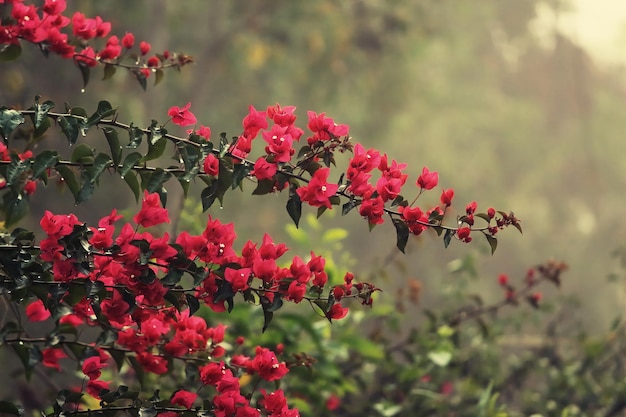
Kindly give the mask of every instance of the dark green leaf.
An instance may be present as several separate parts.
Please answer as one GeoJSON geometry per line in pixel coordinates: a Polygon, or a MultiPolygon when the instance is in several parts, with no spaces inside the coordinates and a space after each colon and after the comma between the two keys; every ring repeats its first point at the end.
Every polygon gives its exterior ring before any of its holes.
{"type": "Polygon", "coordinates": [[[103,119],[114,114],[115,114],[116,110],[112,108],[111,104],[107,101],[99,101],[97,109],[87,120],[87,127],[90,127],[99,123],[103,119]]]}
{"type": "Polygon", "coordinates": [[[3,46],[0,50],[0,62],[5,62],[12,61],[18,58],[21,54],[22,49],[19,43],[11,43],[3,46]]]}
{"type": "Polygon", "coordinates": [[[195,177],[198,173],[200,169],[201,160],[204,156],[202,150],[197,146],[180,142],[177,144],[177,148],[180,158],[184,165],[185,171],[185,175],[181,178],[184,180],[189,181],[195,177]]]}
{"type": "Polygon", "coordinates": [[[162,187],[164,182],[165,182],[171,178],[171,173],[164,170],[158,167],[150,176],[145,188],[149,193],[158,192],[162,187]]]}
{"type": "Polygon", "coordinates": [[[484,234],[490,246],[492,255],[494,254],[497,247],[497,242],[498,244],[497,238],[489,234],[485,233],[484,234]]]}
{"type": "Polygon", "coordinates": [[[79,204],[90,199],[95,189],[95,183],[90,181],[86,181],[81,188],[78,193],[78,194],[75,199],[75,204],[79,204]]]}
{"type": "Polygon", "coordinates": [[[57,165],[55,169],[56,169],[63,179],[65,183],[72,193],[75,199],[78,195],[79,189],[79,184],[74,173],[72,169],[66,165],[57,165]]]}
{"type": "Polygon", "coordinates": [[[129,143],[126,148],[134,149],[138,147],[141,143],[144,132],[143,130],[137,127],[136,127],[131,123],[128,129],[129,139],[129,143]]]}
{"type": "Polygon", "coordinates": [[[14,129],[25,121],[25,120],[22,114],[16,110],[4,108],[0,108],[0,133],[5,141],[5,143],[10,134],[14,129]]]}
{"type": "Polygon", "coordinates": [[[148,139],[149,143],[153,145],[164,136],[167,132],[162,126],[158,126],[158,122],[157,121],[153,119],[149,128],[148,139]]]}
{"type": "Polygon", "coordinates": [[[201,199],[202,203],[203,211],[204,212],[213,205],[217,197],[218,187],[219,187],[219,183],[216,179],[211,185],[204,188],[201,194],[201,199]]]}
{"type": "Polygon", "coordinates": [[[31,108],[35,113],[33,117],[33,124],[35,129],[39,129],[44,122],[48,120],[47,117],[48,113],[51,109],[55,107],[55,103],[49,100],[48,100],[41,104],[39,104],[39,97],[37,97],[35,103],[31,108]]]}
{"type": "Polygon", "coordinates": [[[87,164],[92,162],[94,157],[94,149],[87,145],[81,142],[73,151],[71,156],[70,161],[74,163],[83,163],[87,164]]]}
{"type": "Polygon", "coordinates": [[[132,171],[131,171],[126,173],[126,174],[123,178],[134,194],[136,201],[138,202],[141,195],[141,191],[139,183],[136,174],[132,171]]]}
{"type": "Polygon", "coordinates": [[[222,132],[220,135],[219,159],[222,159],[228,151],[230,146],[228,142],[228,140],[226,136],[226,133],[222,132]]]}
{"type": "Polygon", "coordinates": [[[320,206],[317,211],[316,218],[318,218],[319,219],[323,213],[327,210],[327,207],[325,206],[320,206]]]}
{"type": "Polygon", "coordinates": [[[111,153],[111,158],[115,167],[119,165],[122,155],[122,147],[119,140],[118,134],[116,130],[110,127],[104,127],[103,131],[108,142],[111,153]]]}
{"type": "Polygon", "coordinates": [[[162,137],[154,143],[149,142],[148,147],[148,152],[142,159],[143,161],[147,161],[156,159],[162,156],[166,148],[167,142],[167,138],[162,137]]]}
{"type": "Polygon", "coordinates": [[[342,206],[342,215],[346,215],[348,213],[354,208],[358,206],[358,201],[354,200],[350,200],[342,206]]]}
{"type": "Polygon", "coordinates": [[[286,208],[289,215],[294,222],[294,223],[298,228],[302,209],[302,203],[299,196],[296,192],[296,187],[292,185],[290,188],[290,196],[286,205],[286,208]]]}
{"type": "Polygon", "coordinates": [[[79,127],[77,119],[73,117],[60,116],[57,120],[58,123],[61,128],[62,132],[64,133],[68,140],[69,145],[71,146],[75,144],[78,138],[79,132],[79,127]]]}
{"type": "Polygon", "coordinates": [[[113,65],[109,63],[106,63],[104,67],[104,74],[102,80],[106,80],[111,78],[115,73],[116,71],[116,67],[113,65]]]}
{"type": "Polygon", "coordinates": [[[22,416],[23,414],[23,410],[21,410],[14,404],[8,401],[0,401],[0,414],[6,414],[18,416],[22,416]]]}
{"type": "Polygon", "coordinates": [[[488,223],[492,220],[491,219],[488,215],[489,214],[483,213],[476,213],[475,216],[478,217],[479,217],[484,220],[488,223]]]}
{"type": "Polygon", "coordinates": [[[273,312],[269,311],[264,308],[263,310],[264,316],[264,324],[262,330],[262,332],[265,332],[266,328],[267,329],[273,318],[273,312]]]}
{"type": "Polygon", "coordinates": [[[21,197],[11,192],[7,193],[3,196],[3,202],[6,215],[5,224],[6,227],[11,226],[15,224],[25,216],[28,212],[29,206],[27,201],[21,197]]]}
{"type": "Polygon", "coordinates": [[[13,185],[21,180],[21,177],[23,173],[30,169],[30,164],[26,161],[22,161],[17,155],[13,154],[9,157],[11,158],[11,162],[7,170],[7,176],[6,180],[8,185],[13,185]]]}
{"type": "Polygon", "coordinates": [[[299,151],[297,155],[297,158],[301,158],[309,152],[311,151],[311,150],[310,146],[306,145],[299,150],[299,151]]]}
{"type": "Polygon", "coordinates": [[[393,221],[396,230],[397,240],[396,247],[403,253],[405,253],[405,249],[408,239],[410,233],[409,229],[407,225],[404,221],[400,219],[394,218],[393,221]]]}
{"type": "Polygon", "coordinates": [[[186,299],[189,310],[189,316],[192,316],[199,309],[200,305],[198,299],[194,296],[190,294],[185,294],[186,299]]]}
{"type": "Polygon", "coordinates": [[[36,156],[32,165],[32,169],[33,173],[32,176],[34,180],[39,178],[43,179],[47,179],[47,176],[45,176],[47,169],[55,166],[59,159],[58,153],[55,151],[45,150],[36,156]]]}
{"type": "Polygon", "coordinates": [[[132,72],[135,76],[138,82],[144,91],[146,91],[147,87],[147,80],[146,76],[140,71],[136,70],[132,72]]]}
{"type": "Polygon", "coordinates": [[[85,63],[80,61],[76,61],[82,76],[83,82],[83,90],[87,85],[89,81],[90,75],[90,70],[89,66],[85,63]]]}
{"type": "Polygon", "coordinates": [[[141,160],[142,156],[140,153],[136,152],[131,152],[133,153],[128,154],[124,160],[122,166],[118,171],[121,177],[124,178],[129,171],[134,167],[137,162],[141,160]]]}
{"type": "Polygon", "coordinates": [[[268,179],[264,179],[260,181],[258,181],[257,186],[253,192],[251,193],[254,195],[264,195],[269,193],[273,191],[274,189],[275,181],[268,179]]]}
{"type": "Polygon", "coordinates": [[[246,163],[241,163],[234,166],[232,178],[232,190],[236,189],[241,183],[242,180],[248,175],[252,168],[246,163]]]}
{"type": "Polygon", "coordinates": [[[453,236],[456,234],[456,230],[452,229],[447,229],[444,235],[443,242],[444,240],[444,246],[446,249],[449,245],[453,236]]]}

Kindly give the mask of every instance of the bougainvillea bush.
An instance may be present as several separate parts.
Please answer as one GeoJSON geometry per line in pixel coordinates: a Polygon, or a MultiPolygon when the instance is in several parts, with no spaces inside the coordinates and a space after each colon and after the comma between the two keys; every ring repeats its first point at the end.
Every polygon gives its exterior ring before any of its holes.
{"type": "MultiPolygon", "coordinates": [[[[430,230],[447,245],[485,238],[493,253],[497,246],[497,233],[510,225],[522,231],[515,214],[469,203],[460,210],[464,215],[448,219],[454,196],[453,188],[439,189],[439,174],[424,167],[417,179],[403,173],[407,166],[378,150],[364,148],[349,137],[349,128],[322,112],[307,111],[304,120],[293,106],[271,105],[260,110],[252,106],[242,113],[242,129],[233,136],[217,134],[195,117],[191,103],[172,105],[166,115],[157,115],[148,127],[123,120],[125,115],[105,100],[94,109],[59,105],[41,95],[20,107],[0,107],[0,210],[5,225],[0,237],[0,290],[4,305],[0,334],[0,345],[19,359],[29,382],[49,370],[72,375],[38,407],[45,415],[115,415],[123,411],[134,415],[297,416],[300,412],[291,403],[303,400],[288,390],[290,374],[305,381],[307,377],[294,369],[316,367],[308,354],[286,355],[282,345],[253,344],[220,322],[220,317],[247,303],[262,320],[257,332],[265,332],[284,310],[310,309],[330,323],[345,318],[353,306],[372,306],[379,288],[347,272],[330,282],[324,257],[311,250],[306,256],[289,256],[287,246],[266,234],[260,243],[239,238],[234,225],[223,223],[210,208],[227,205],[227,191],[249,189],[254,196],[277,195],[285,200],[284,220],[298,226],[304,210],[313,210],[319,218],[328,210],[363,217],[370,228],[383,224],[395,228],[397,250],[404,252],[410,236],[430,230]],[[115,210],[90,225],[71,213],[44,212],[36,232],[18,226],[29,209],[29,197],[42,187],[55,183],[70,192],[59,195],[71,204],[86,204],[109,176],[119,176],[142,206],[126,219],[115,210]],[[181,187],[186,197],[197,192],[205,218],[203,229],[170,236],[159,227],[171,221],[167,203],[168,187],[181,187]],[[66,149],[48,149],[40,145],[53,135],[66,138],[66,149]],[[436,192],[440,203],[431,207],[419,207],[420,195],[436,192]],[[106,141],[108,151],[95,151],[91,138],[106,141]],[[347,167],[337,166],[337,153],[349,154],[347,167]]],[[[137,42],[131,33],[117,34],[103,16],[65,15],[65,0],[46,0],[43,4],[12,1],[1,2],[0,60],[17,60],[25,49],[65,58],[85,86],[95,70],[110,79],[118,69],[127,70],[145,90],[151,78],[157,84],[169,68],[179,68],[193,61],[188,55],[166,51],[154,54],[146,41],[137,42]]],[[[0,412],[20,415],[28,405],[7,398],[0,402],[0,412]]]]}

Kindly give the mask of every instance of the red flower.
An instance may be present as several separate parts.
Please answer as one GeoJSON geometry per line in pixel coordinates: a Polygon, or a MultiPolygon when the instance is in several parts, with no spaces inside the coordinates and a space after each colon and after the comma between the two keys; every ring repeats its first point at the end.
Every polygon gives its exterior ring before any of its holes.
{"type": "Polygon", "coordinates": [[[181,389],[175,392],[170,401],[174,405],[180,405],[190,410],[192,406],[197,397],[199,396],[195,393],[184,390],[181,389]]]}
{"type": "MultiPolygon", "coordinates": [[[[158,57],[155,56],[151,56],[147,61],[147,63],[148,67],[153,68],[157,67],[160,65],[160,61],[158,57]]],[[[197,121],[194,117],[194,121],[186,124],[174,123],[184,126],[188,125],[193,124],[197,121]]],[[[190,104],[188,104],[187,109],[189,105],[190,104]]]]}
{"type": "Polygon", "coordinates": [[[251,272],[251,268],[244,268],[238,269],[226,268],[224,274],[225,280],[231,284],[233,291],[245,291],[248,287],[248,282],[251,272]]]}
{"type": "Polygon", "coordinates": [[[382,217],[384,214],[384,203],[383,199],[379,196],[371,199],[369,192],[364,198],[359,208],[359,212],[362,216],[367,218],[369,223],[373,225],[376,224],[381,224],[385,221],[382,217]]]}
{"type": "Polygon", "coordinates": [[[89,377],[90,380],[95,380],[100,377],[101,373],[101,369],[107,367],[107,363],[103,362],[100,356],[91,356],[83,361],[82,367],[82,371],[85,375],[89,377]]]}
{"type": "Polygon", "coordinates": [[[452,204],[452,200],[454,195],[454,190],[452,189],[445,190],[445,188],[442,192],[440,199],[441,202],[444,206],[448,207],[452,204]]]}
{"type": "Polygon", "coordinates": [[[186,132],[189,135],[194,134],[194,133],[206,139],[207,140],[209,140],[211,135],[211,128],[203,125],[199,125],[201,127],[195,130],[191,129],[186,132]]]}
{"type": "Polygon", "coordinates": [[[337,303],[332,306],[326,314],[327,319],[340,319],[346,316],[348,312],[348,308],[345,308],[341,306],[341,305],[337,303]]]}
{"type": "Polygon", "coordinates": [[[61,372],[61,368],[58,362],[60,359],[68,357],[63,350],[59,348],[47,348],[42,351],[42,362],[44,366],[53,368],[60,372],[61,372]]]}
{"type": "Polygon", "coordinates": [[[508,283],[508,276],[505,274],[500,274],[498,277],[498,281],[501,286],[506,286],[508,283]]]}
{"type": "Polygon", "coordinates": [[[272,180],[277,171],[277,167],[276,164],[268,162],[264,157],[260,157],[255,163],[254,169],[251,174],[255,176],[259,180],[267,179],[272,180]]]}
{"type": "Polygon", "coordinates": [[[168,368],[168,362],[165,358],[158,356],[152,354],[147,352],[142,352],[137,355],[137,359],[142,366],[144,370],[150,372],[161,375],[167,372],[168,368]]]}
{"type": "Polygon", "coordinates": [[[129,49],[133,47],[135,40],[134,36],[132,33],[128,33],[128,32],[123,36],[122,41],[122,45],[127,49],[129,49]]]}
{"type": "Polygon", "coordinates": [[[422,189],[430,190],[435,187],[438,183],[438,173],[429,171],[427,167],[423,167],[422,174],[418,177],[417,184],[422,189]]]}
{"type": "Polygon", "coordinates": [[[204,172],[208,175],[214,176],[218,176],[219,172],[219,160],[211,153],[209,153],[205,159],[203,164],[204,172]]]}
{"type": "Polygon", "coordinates": [[[468,216],[474,214],[477,208],[477,204],[475,201],[468,204],[467,203],[466,209],[466,213],[468,216]]]}
{"type": "Polygon", "coordinates": [[[93,397],[99,399],[99,396],[102,391],[102,390],[110,388],[109,387],[109,382],[98,380],[90,380],[87,384],[86,389],[87,393],[93,397]]]}
{"type": "Polygon", "coordinates": [[[134,222],[144,227],[148,227],[160,224],[165,222],[170,223],[167,210],[161,207],[159,194],[155,193],[149,194],[147,190],[144,193],[144,197],[141,210],[133,218],[134,222]]]}
{"type": "Polygon", "coordinates": [[[150,51],[151,47],[152,46],[148,43],[144,41],[141,41],[139,46],[141,55],[145,55],[150,51]]]}
{"type": "Polygon", "coordinates": [[[469,227],[462,227],[457,230],[457,237],[462,241],[467,243],[471,242],[472,239],[470,235],[471,231],[469,227]]]}
{"type": "Polygon", "coordinates": [[[266,119],[266,111],[257,111],[251,104],[249,107],[249,114],[243,119],[243,123],[244,131],[243,136],[253,140],[257,135],[260,130],[268,127],[268,123],[266,119]]]}
{"type": "Polygon", "coordinates": [[[270,131],[263,132],[263,139],[269,144],[265,148],[266,154],[274,156],[273,160],[276,162],[289,162],[295,151],[292,146],[293,142],[293,139],[290,134],[286,133],[286,128],[275,124],[270,131]]]}
{"type": "Polygon", "coordinates": [[[43,302],[39,299],[32,303],[27,306],[26,310],[26,314],[29,320],[35,322],[44,321],[48,319],[51,315],[50,311],[46,309],[43,302]]]}
{"type": "Polygon", "coordinates": [[[66,0],[45,0],[43,8],[44,12],[50,15],[57,15],[61,13],[65,10],[66,6],[66,0]]]}
{"type": "Polygon", "coordinates": [[[329,199],[335,194],[339,185],[326,183],[327,181],[330,170],[329,168],[319,168],[313,175],[311,180],[307,186],[299,187],[296,191],[302,201],[307,202],[312,206],[317,207],[324,206],[328,208],[332,208],[332,206],[329,199]]]}
{"type": "Polygon", "coordinates": [[[493,219],[495,216],[496,212],[494,208],[488,208],[487,213],[488,217],[491,219],[493,219]]]}
{"type": "Polygon", "coordinates": [[[334,394],[333,394],[327,399],[326,403],[326,407],[328,410],[333,411],[337,409],[340,405],[340,399],[334,394]]]}
{"type": "Polygon", "coordinates": [[[189,102],[182,108],[176,106],[172,106],[168,111],[168,115],[172,118],[172,122],[180,126],[186,126],[195,124],[197,121],[196,117],[189,110],[191,103],[189,102]]]}
{"type": "Polygon", "coordinates": [[[266,348],[257,347],[255,358],[250,361],[250,370],[256,372],[259,376],[267,381],[272,381],[280,379],[289,371],[285,363],[283,362],[279,362],[273,352],[266,348]]]}

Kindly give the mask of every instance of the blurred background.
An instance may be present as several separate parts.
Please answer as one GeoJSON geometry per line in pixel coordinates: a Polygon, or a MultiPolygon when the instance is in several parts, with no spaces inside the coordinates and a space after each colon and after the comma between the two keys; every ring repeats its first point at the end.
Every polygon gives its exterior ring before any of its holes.
{"type": "MultiPolygon", "coordinates": [[[[434,296],[436,287],[455,279],[451,272],[468,253],[481,280],[475,281],[476,291],[499,300],[501,292],[494,283],[499,272],[522,277],[527,268],[553,257],[571,265],[560,292],[581,297],[584,323],[590,331],[604,331],[626,306],[623,290],[603,284],[621,270],[617,257],[626,241],[626,226],[623,221],[626,174],[625,110],[626,88],[626,5],[610,0],[384,0],[334,1],[188,0],[183,2],[110,0],[106,2],[75,0],[68,7],[112,21],[117,36],[129,31],[152,44],[153,53],[168,49],[193,55],[195,63],[179,72],[169,71],[160,85],[143,91],[132,77],[119,70],[112,80],[100,81],[102,73],[94,73],[84,94],[78,68],[54,56],[43,66],[44,57],[33,46],[26,46],[21,60],[0,66],[0,104],[28,108],[37,93],[54,100],[61,109],[63,101],[92,111],[103,98],[119,108],[119,120],[147,126],[153,118],[164,124],[169,106],[190,103],[200,123],[211,127],[215,138],[222,131],[238,136],[249,104],[262,108],[275,103],[298,106],[300,126],[306,127],[306,110],[325,112],[338,122],[350,125],[354,140],[387,153],[391,159],[408,163],[409,183],[414,183],[423,165],[440,173],[440,187],[419,199],[425,209],[437,204],[441,187],[454,188],[457,210],[474,199],[484,211],[490,206],[515,213],[523,222],[524,235],[510,229],[499,235],[499,249],[490,257],[487,243],[478,238],[468,246],[455,241],[446,251],[440,239],[430,233],[410,240],[406,256],[395,256],[395,234],[391,224],[380,225],[371,232],[355,211],[346,216],[323,216],[322,225],[347,227],[351,232],[344,245],[359,261],[351,269],[384,289],[388,300],[410,277],[422,282],[422,307],[447,301],[434,296]],[[387,273],[378,276],[382,265],[387,273]]],[[[244,193],[228,193],[222,210],[214,205],[209,213],[225,221],[235,221],[240,239],[261,239],[264,232],[289,243],[284,195],[263,198],[250,195],[251,184],[244,193]]],[[[82,206],[74,209],[69,192],[64,199],[56,191],[35,193],[30,224],[34,226],[46,208],[56,212],[76,211],[82,219],[94,222],[113,208],[134,205],[132,194],[123,183],[113,181],[82,206]]],[[[179,210],[182,194],[177,183],[168,186],[171,209],[179,210]]],[[[102,134],[90,134],[86,143],[102,147],[102,134]]],[[[50,148],[64,140],[60,135],[49,138],[50,148]]],[[[185,210],[191,210],[198,201],[186,201],[185,210]]],[[[172,133],[184,134],[172,125],[167,125],[172,133]]],[[[206,222],[206,215],[198,215],[198,222],[206,222]]]]}

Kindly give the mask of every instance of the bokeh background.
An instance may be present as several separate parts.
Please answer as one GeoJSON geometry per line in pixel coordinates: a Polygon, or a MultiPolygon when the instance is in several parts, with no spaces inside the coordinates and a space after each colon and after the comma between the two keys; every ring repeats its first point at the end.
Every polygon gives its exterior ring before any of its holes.
{"type": "MultiPolygon", "coordinates": [[[[358,255],[353,270],[387,290],[382,297],[393,297],[393,290],[414,277],[422,282],[422,307],[447,301],[429,296],[441,282],[453,279],[454,260],[470,254],[479,277],[476,292],[502,297],[494,282],[499,273],[523,276],[527,268],[552,257],[571,265],[560,293],[581,297],[581,317],[590,332],[604,331],[626,306],[622,287],[605,283],[620,274],[619,258],[626,236],[624,217],[626,104],[625,70],[626,14],[617,1],[569,0],[368,0],[354,1],[320,0],[301,2],[274,0],[105,1],[73,0],[68,7],[111,20],[119,36],[129,31],[152,44],[154,52],[169,49],[193,55],[196,64],[168,73],[161,84],[144,92],[134,80],[120,70],[112,80],[102,81],[96,72],[84,93],[78,68],[53,56],[46,65],[40,65],[45,58],[33,47],[26,46],[21,60],[0,66],[0,104],[28,108],[38,93],[62,106],[63,102],[94,109],[98,100],[106,99],[119,108],[119,120],[147,126],[153,118],[165,123],[169,106],[190,103],[200,122],[211,127],[215,138],[222,131],[238,135],[249,104],[262,108],[277,103],[296,106],[303,128],[307,110],[324,111],[341,123],[349,124],[355,140],[385,152],[393,159],[408,163],[411,184],[424,166],[440,172],[440,187],[455,189],[458,208],[475,199],[485,211],[488,206],[514,211],[523,221],[524,235],[509,229],[500,235],[499,249],[490,257],[486,242],[477,241],[468,246],[456,242],[447,250],[434,234],[411,239],[406,256],[395,256],[394,228],[388,223],[370,231],[358,214],[322,218],[327,227],[340,225],[351,230],[344,249],[358,255]],[[386,276],[370,276],[384,265],[386,276]]],[[[209,213],[226,221],[235,221],[240,238],[260,239],[265,231],[289,243],[284,195],[262,198],[243,193],[228,193],[223,209],[212,207],[209,213]]],[[[94,221],[113,208],[134,205],[132,195],[122,182],[113,182],[97,192],[92,200],[77,208],[55,192],[39,192],[33,197],[32,226],[46,208],[58,212],[76,211],[82,219],[94,221]]],[[[169,184],[170,208],[181,210],[182,195],[177,183],[169,184]]],[[[439,191],[423,195],[423,206],[430,207],[438,202],[439,191]]],[[[95,134],[86,139],[95,147],[102,146],[103,136],[95,134]]],[[[64,138],[50,136],[50,148],[64,138]]],[[[183,210],[189,210],[195,202],[190,198],[183,210]]]]}

